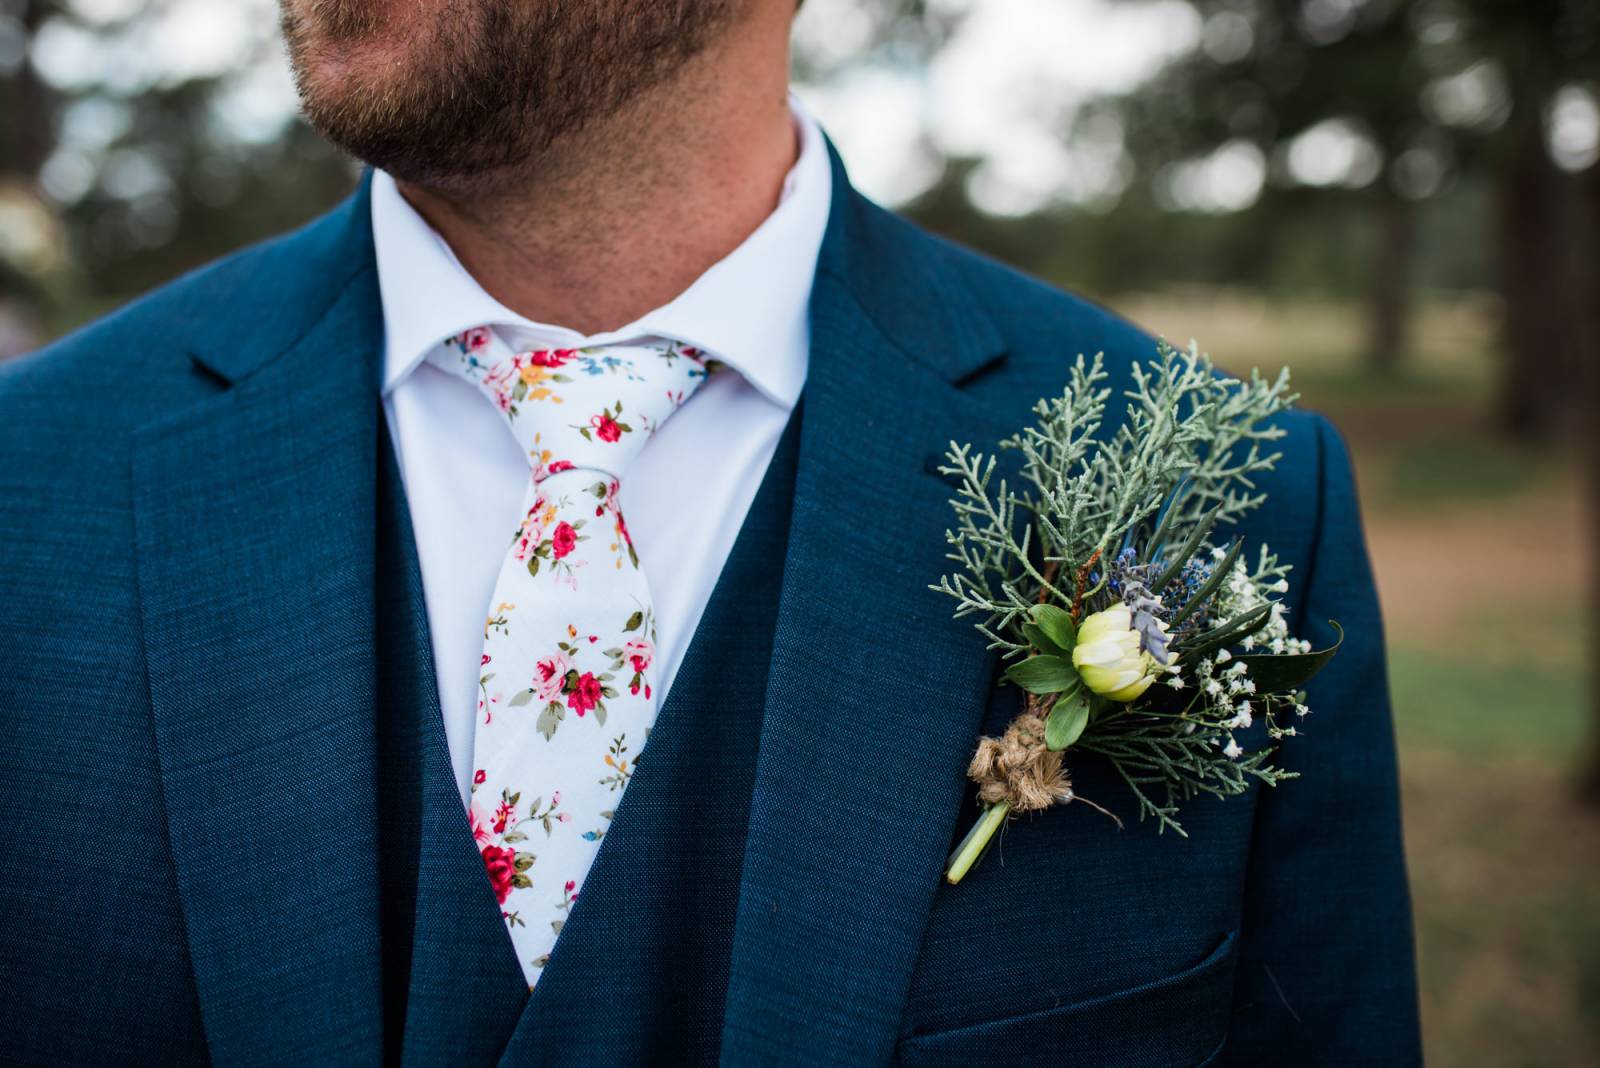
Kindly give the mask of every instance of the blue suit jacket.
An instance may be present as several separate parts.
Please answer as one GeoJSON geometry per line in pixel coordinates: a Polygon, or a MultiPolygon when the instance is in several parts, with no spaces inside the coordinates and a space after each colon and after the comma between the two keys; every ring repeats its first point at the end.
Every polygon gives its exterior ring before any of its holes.
{"type": "MultiPolygon", "coordinates": [[[[933,468],[950,439],[989,445],[1020,427],[1037,397],[1060,390],[1071,357],[1104,351],[1117,385],[1153,343],[1108,312],[932,238],[854,194],[835,156],[835,200],[817,271],[791,516],[736,898],[724,925],[721,1058],[730,1063],[1358,1064],[1415,1064],[1419,1058],[1412,951],[1380,626],[1345,449],[1320,417],[1290,414],[1269,504],[1245,529],[1294,565],[1289,596],[1297,632],[1323,644],[1332,618],[1345,625],[1345,649],[1311,688],[1316,713],[1284,758],[1304,779],[1225,802],[1196,800],[1186,812],[1187,840],[1068,805],[1020,823],[959,888],[941,883],[944,857],[974,811],[963,771],[979,731],[998,731],[1012,712],[983,639],[926,585],[944,572],[949,488],[933,468]]],[[[380,844],[361,756],[374,748],[372,523],[382,324],[365,188],[325,219],[187,277],[0,373],[0,1057],[30,1060],[375,1062],[380,1057],[381,969],[372,877],[380,844]]],[[[623,1048],[600,1011],[563,1022],[548,1056],[579,1063],[623,1048]]],[[[1109,770],[1086,757],[1072,768],[1080,792],[1133,816],[1109,770]]]]}

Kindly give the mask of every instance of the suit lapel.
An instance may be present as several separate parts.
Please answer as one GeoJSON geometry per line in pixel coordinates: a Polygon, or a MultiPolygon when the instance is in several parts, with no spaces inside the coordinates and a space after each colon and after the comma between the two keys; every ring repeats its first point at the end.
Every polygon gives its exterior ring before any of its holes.
{"type": "Polygon", "coordinates": [[[229,294],[230,319],[195,341],[195,360],[227,388],[177,416],[144,428],[135,437],[132,463],[143,632],[171,847],[210,1054],[217,1062],[368,1058],[381,1043],[373,720],[373,545],[381,317],[364,190],[328,219],[259,256],[267,268],[248,282],[251,292],[229,294]]]}
{"type": "Polygon", "coordinates": [[[997,334],[986,316],[904,227],[850,191],[835,156],[835,199],[813,295],[811,352],[792,522],[738,909],[722,1053],[728,1062],[872,1063],[891,1056],[925,921],[963,803],[963,777],[991,686],[993,660],[969,621],[952,621],[949,602],[926,588],[944,572],[950,487],[926,469],[951,438],[989,444],[1013,430],[950,384],[977,371],[998,356],[997,334]]]}

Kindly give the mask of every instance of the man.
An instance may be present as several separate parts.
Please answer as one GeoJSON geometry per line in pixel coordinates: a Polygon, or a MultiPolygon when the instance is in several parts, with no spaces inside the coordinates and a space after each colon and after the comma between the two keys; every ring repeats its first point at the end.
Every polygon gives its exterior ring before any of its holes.
{"type": "MultiPolygon", "coordinates": [[[[811,119],[786,94],[790,0],[381,3],[284,0],[284,26],[308,118],[373,169],[347,203],[306,229],[198,272],[0,374],[4,749],[0,749],[0,1051],[25,1062],[775,1063],[1410,1064],[1418,1060],[1414,980],[1380,632],[1345,451],[1320,418],[1288,417],[1270,506],[1247,531],[1291,561],[1296,630],[1321,640],[1336,617],[1349,637],[1312,691],[1316,739],[1284,756],[1304,777],[1290,788],[1186,809],[1187,840],[1066,806],[1024,823],[959,887],[940,881],[944,857],[974,811],[963,772],[980,732],[997,733],[1014,711],[982,638],[927,586],[943,573],[949,492],[935,461],[949,439],[990,444],[1018,429],[1078,353],[1104,352],[1119,385],[1153,343],[1108,313],[928,237],[863,200],[811,119]]],[[[1079,787],[1122,811],[1110,770],[1087,758],[1073,765],[1079,787]]]]}

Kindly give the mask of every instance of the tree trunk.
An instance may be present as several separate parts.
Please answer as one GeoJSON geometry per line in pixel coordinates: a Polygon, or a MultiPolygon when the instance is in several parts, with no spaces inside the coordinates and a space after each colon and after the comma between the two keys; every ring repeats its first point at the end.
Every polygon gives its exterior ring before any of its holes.
{"type": "Polygon", "coordinates": [[[1411,276],[1415,242],[1415,220],[1413,206],[1386,179],[1378,181],[1374,207],[1376,230],[1374,245],[1375,260],[1371,274],[1371,288],[1369,292],[1368,361],[1370,370],[1384,376],[1392,375],[1398,370],[1405,351],[1411,307],[1411,276]]]}
{"type": "Polygon", "coordinates": [[[1587,462],[1588,516],[1590,553],[1588,583],[1587,639],[1591,652],[1587,660],[1590,672],[1589,687],[1591,717],[1589,758],[1580,782],[1580,798],[1589,806],[1600,810],[1600,537],[1596,537],[1600,529],[1600,164],[1594,164],[1580,177],[1585,215],[1581,232],[1586,236],[1580,283],[1588,297],[1585,306],[1582,370],[1584,374],[1583,450],[1587,462]]]}
{"type": "MultiPolygon", "coordinates": [[[[30,184],[54,147],[53,93],[38,77],[31,63],[25,60],[0,85],[0,98],[4,114],[0,116],[0,174],[12,174],[30,184]]],[[[55,5],[44,0],[23,0],[20,16],[23,31],[29,46],[55,5]]]]}
{"type": "Polygon", "coordinates": [[[1497,421],[1502,431],[1521,439],[1549,439],[1572,427],[1581,408],[1582,390],[1578,388],[1583,362],[1579,357],[1576,324],[1581,306],[1575,301],[1570,268],[1574,200],[1571,180],[1556,167],[1545,147],[1540,108],[1531,100],[1516,118],[1497,180],[1496,222],[1504,303],[1503,356],[1497,401],[1497,421]]]}

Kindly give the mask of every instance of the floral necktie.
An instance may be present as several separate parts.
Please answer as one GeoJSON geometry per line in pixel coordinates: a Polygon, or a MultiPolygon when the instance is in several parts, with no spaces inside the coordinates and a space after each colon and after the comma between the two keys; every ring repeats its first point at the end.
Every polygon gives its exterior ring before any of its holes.
{"type": "Polygon", "coordinates": [[[618,485],[650,434],[706,379],[706,360],[700,351],[666,339],[580,350],[514,351],[487,327],[448,339],[429,361],[474,383],[494,402],[532,464],[519,524],[500,568],[485,625],[469,823],[528,983],[532,987],[569,915],[653,723],[656,705],[652,683],[656,632],[649,591],[618,503],[618,485]]]}

